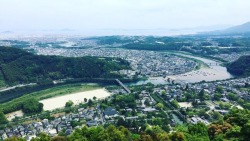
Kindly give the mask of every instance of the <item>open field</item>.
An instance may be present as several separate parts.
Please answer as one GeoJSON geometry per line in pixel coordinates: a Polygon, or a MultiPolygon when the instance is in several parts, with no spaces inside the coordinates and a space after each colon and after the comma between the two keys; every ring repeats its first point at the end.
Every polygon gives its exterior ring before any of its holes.
{"type": "Polygon", "coordinates": [[[16,112],[9,113],[5,115],[8,120],[10,121],[16,117],[21,117],[25,114],[20,110],[18,111],[14,111],[16,112]]]}
{"type": "Polygon", "coordinates": [[[70,100],[74,102],[74,104],[79,104],[84,102],[84,98],[91,99],[93,99],[94,95],[97,99],[105,98],[111,95],[110,94],[107,90],[106,90],[104,88],[93,90],[88,91],[80,92],[75,93],[61,96],[51,98],[39,101],[44,104],[44,110],[53,110],[55,109],[64,107],[66,102],[70,100]]]}
{"type": "Polygon", "coordinates": [[[178,103],[181,108],[184,107],[184,108],[193,107],[191,102],[178,102],[178,103]]]}

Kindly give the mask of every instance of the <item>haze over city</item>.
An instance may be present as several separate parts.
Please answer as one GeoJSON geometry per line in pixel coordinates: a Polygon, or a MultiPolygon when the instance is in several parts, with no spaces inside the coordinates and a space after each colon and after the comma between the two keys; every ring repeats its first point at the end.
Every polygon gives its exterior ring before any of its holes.
{"type": "Polygon", "coordinates": [[[0,0],[0,141],[163,141],[249,141],[250,131],[250,0],[0,0]]]}
{"type": "Polygon", "coordinates": [[[213,30],[222,29],[241,24],[250,21],[250,14],[249,9],[250,5],[250,1],[246,0],[204,0],[200,1],[194,0],[177,0],[173,1],[169,0],[91,0],[42,0],[38,1],[30,0],[0,0],[0,32],[8,31],[15,32],[57,32],[80,33],[92,35],[131,34],[143,34],[147,35],[150,34],[161,35],[163,31],[174,32],[185,30],[188,34],[190,29],[194,31],[213,30]]]}

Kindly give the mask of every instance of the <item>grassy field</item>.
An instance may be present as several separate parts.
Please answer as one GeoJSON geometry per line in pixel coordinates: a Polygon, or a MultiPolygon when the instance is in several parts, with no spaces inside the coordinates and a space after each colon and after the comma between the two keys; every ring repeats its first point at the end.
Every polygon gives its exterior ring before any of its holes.
{"type": "Polygon", "coordinates": [[[96,84],[71,84],[69,85],[56,87],[49,89],[48,89],[42,91],[31,93],[32,96],[34,96],[40,100],[49,98],[62,95],[71,94],[73,93],[87,91],[97,89],[102,87],[96,84]]]}
{"type": "Polygon", "coordinates": [[[64,95],[80,92],[92,90],[96,89],[101,88],[101,86],[97,84],[88,84],[79,83],[75,84],[70,84],[58,86],[51,88],[35,92],[23,95],[24,96],[19,97],[7,102],[0,104],[1,109],[5,107],[6,106],[14,105],[14,103],[18,103],[23,101],[29,98],[34,98],[38,100],[46,99],[49,98],[64,95]]]}

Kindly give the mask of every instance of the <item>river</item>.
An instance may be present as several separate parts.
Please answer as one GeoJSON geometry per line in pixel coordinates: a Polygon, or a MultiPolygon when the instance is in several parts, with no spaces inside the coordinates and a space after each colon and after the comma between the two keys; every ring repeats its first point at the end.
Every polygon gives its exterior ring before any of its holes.
{"type": "Polygon", "coordinates": [[[189,58],[191,58],[202,61],[203,63],[207,64],[208,67],[202,67],[198,70],[193,70],[193,71],[182,74],[174,75],[167,76],[166,78],[160,77],[151,77],[146,80],[135,82],[137,83],[130,83],[127,85],[138,85],[150,83],[157,85],[158,84],[168,84],[168,83],[167,79],[169,78],[176,81],[175,82],[193,83],[203,81],[210,81],[223,80],[231,78],[233,78],[233,76],[227,71],[226,67],[221,66],[221,62],[205,58],[189,55],[178,53],[174,53],[177,55],[189,58]]]}

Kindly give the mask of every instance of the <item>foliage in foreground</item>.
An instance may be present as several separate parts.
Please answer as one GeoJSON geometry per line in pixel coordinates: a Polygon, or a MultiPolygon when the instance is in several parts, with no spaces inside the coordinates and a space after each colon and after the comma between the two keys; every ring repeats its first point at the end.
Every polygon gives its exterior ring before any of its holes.
{"type": "MultiPolygon", "coordinates": [[[[176,127],[172,133],[168,133],[163,130],[158,126],[147,126],[145,130],[132,132],[129,129],[122,126],[118,127],[111,125],[106,128],[100,126],[88,128],[89,127],[84,127],[80,129],[76,129],[71,135],[67,136],[62,133],[55,137],[51,137],[43,133],[36,138],[31,141],[54,141],[58,140],[67,141],[247,141],[250,137],[250,111],[246,110],[232,109],[224,118],[223,120],[213,123],[208,126],[202,123],[198,123],[193,125],[189,124],[190,125],[181,125],[176,127]]],[[[6,141],[14,141],[23,140],[20,138],[12,137],[6,141]]]]}

